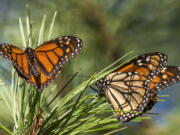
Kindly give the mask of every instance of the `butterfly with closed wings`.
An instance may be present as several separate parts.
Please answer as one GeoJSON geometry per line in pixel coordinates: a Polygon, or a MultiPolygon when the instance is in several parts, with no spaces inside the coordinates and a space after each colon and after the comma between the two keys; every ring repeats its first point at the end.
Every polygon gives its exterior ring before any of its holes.
{"type": "Polygon", "coordinates": [[[158,97],[157,95],[159,91],[168,86],[173,84],[180,80],[180,67],[174,66],[165,66],[167,59],[167,55],[162,53],[156,52],[154,53],[150,53],[138,56],[126,64],[109,74],[97,81],[96,85],[99,89],[100,94],[104,96],[111,106],[114,111],[115,117],[119,120],[125,122],[129,121],[149,110],[157,103],[158,97]]]}
{"type": "Polygon", "coordinates": [[[47,87],[48,83],[49,82],[55,79],[57,73],[62,69],[62,65],[67,62],[72,58],[78,55],[83,45],[82,41],[80,38],[71,36],[62,36],[64,37],[57,38],[53,40],[47,41],[42,44],[36,48],[34,49],[28,47],[24,50],[21,49],[13,45],[4,43],[0,45],[0,55],[12,61],[14,67],[18,73],[20,77],[24,78],[27,81],[34,86],[35,86],[38,91],[40,91],[44,88],[47,87]]]}

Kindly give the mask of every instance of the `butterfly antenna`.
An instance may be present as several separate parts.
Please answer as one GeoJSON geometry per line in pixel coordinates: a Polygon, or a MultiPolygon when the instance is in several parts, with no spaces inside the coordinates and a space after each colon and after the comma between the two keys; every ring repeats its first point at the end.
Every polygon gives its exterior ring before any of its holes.
{"type": "Polygon", "coordinates": [[[49,103],[47,106],[48,108],[50,104],[62,93],[67,86],[68,86],[78,73],[77,71],[69,80],[64,86],[56,95],[49,103]]]}

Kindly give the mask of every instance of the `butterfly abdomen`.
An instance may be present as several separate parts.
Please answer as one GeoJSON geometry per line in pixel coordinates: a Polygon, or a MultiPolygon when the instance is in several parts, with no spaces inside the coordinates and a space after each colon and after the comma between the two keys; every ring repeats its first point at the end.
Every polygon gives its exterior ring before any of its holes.
{"type": "Polygon", "coordinates": [[[28,60],[28,64],[30,71],[29,71],[33,76],[37,84],[37,86],[36,86],[39,91],[41,88],[41,74],[38,70],[36,65],[37,65],[36,57],[35,56],[34,49],[27,47],[25,51],[25,53],[27,56],[28,60]]]}
{"type": "Polygon", "coordinates": [[[27,47],[25,51],[26,56],[27,54],[28,62],[28,66],[30,67],[31,71],[30,72],[34,75],[32,76],[37,76],[35,77],[39,76],[39,71],[38,73],[37,69],[35,65],[37,64],[36,61],[34,53],[34,50],[31,48],[27,47]]]}

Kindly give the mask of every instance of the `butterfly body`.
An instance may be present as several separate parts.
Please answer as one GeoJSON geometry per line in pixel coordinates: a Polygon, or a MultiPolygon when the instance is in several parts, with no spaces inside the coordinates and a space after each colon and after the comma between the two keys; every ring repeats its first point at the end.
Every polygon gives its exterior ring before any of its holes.
{"type": "Polygon", "coordinates": [[[96,85],[99,89],[100,94],[104,96],[111,106],[114,111],[115,117],[119,120],[126,122],[131,120],[147,111],[151,110],[153,106],[157,103],[158,98],[157,93],[165,87],[169,86],[180,80],[180,67],[174,66],[164,66],[167,61],[167,56],[162,53],[156,52],[154,53],[150,53],[143,55],[138,56],[126,64],[120,67],[116,70],[97,81],[96,85]]]}
{"type": "Polygon", "coordinates": [[[72,58],[78,55],[82,47],[82,40],[79,38],[71,36],[65,36],[63,37],[54,39],[54,40],[47,41],[42,44],[36,48],[34,49],[28,47],[24,50],[21,49],[13,45],[7,44],[0,44],[0,53],[2,56],[11,60],[16,70],[20,76],[33,85],[40,91],[41,90],[45,87],[47,87],[48,83],[49,82],[55,79],[57,74],[62,68],[62,66],[72,58]]]}
{"type": "MultiPolygon", "coordinates": [[[[33,49],[29,47],[28,46],[25,50],[25,54],[28,60],[27,59],[28,63],[28,66],[30,70],[29,71],[31,75],[32,73],[33,78],[34,78],[37,85],[37,89],[41,89],[41,85],[40,87],[41,81],[40,82],[41,78],[41,74],[36,67],[37,63],[38,65],[37,60],[34,53],[34,49],[33,49]]],[[[30,79],[30,76],[27,78],[25,79],[30,79]]]]}

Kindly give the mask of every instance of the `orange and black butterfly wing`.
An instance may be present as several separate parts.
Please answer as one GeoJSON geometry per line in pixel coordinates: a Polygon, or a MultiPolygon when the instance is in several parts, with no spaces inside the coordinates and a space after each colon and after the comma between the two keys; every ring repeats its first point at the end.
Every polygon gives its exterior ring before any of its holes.
{"type": "Polygon", "coordinates": [[[54,77],[46,77],[42,76],[45,75],[40,72],[42,72],[39,68],[37,69],[40,74],[40,77],[38,81],[36,81],[37,77],[36,80],[32,74],[32,70],[29,65],[28,58],[27,54],[22,50],[12,45],[6,44],[1,44],[0,47],[0,54],[4,57],[10,59],[12,62],[14,67],[18,73],[19,76],[23,78],[37,88],[38,88],[38,84],[39,85],[45,81],[46,81],[48,80],[44,80],[41,78],[47,79],[52,78],[54,77]]]}
{"type": "MultiPolygon", "coordinates": [[[[82,47],[82,40],[79,38],[71,36],[65,36],[63,37],[54,39],[56,40],[51,40],[44,43],[35,49],[35,52],[34,52],[36,60],[36,67],[38,71],[40,74],[40,87],[45,87],[49,81],[53,80],[58,72],[62,67],[63,64],[67,62],[72,58],[78,55],[82,47]]],[[[30,81],[33,85],[36,82],[34,77],[31,77],[30,81]]]]}
{"type": "Polygon", "coordinates": [[[140,115],[144,112],[144,110],[149,102],[149,100],[151,96],[147,90],[148,86],[147,79],[148,81],[148,78],[142,75],[141,75],[137,72],[120,72],[116,73],[112,73],[106,76],[105,78],[101,79],[101,82],[97,82],[97,86],[102,89],[103,87],[103,93],[101,94],[105,96],[107,101],[111,104],[112,108],[117,112],[114,112],[116,118],[122,121],[128,121],[140,115]],[[106,84],[106,86],[103,86],[101,85],[106,84]]]}
{"type": "Polygon", "coordinates": [[[164,65],[167,61],[167,57],[166,55],[162,53],[157,52],[155,53],[150,53],[143,55],[141,55],[134,59],[129,62],[123,66],[119,68],[105,77],[97,81],[96,85],[100,89],[100,93],[106,97],[106,98],[113,107],[114,111],[123,111],[120,113],[116,113],[116,117],[122,121],[128,121],[134,118],[148,110],[152,108],[156,102],[157,100],[157,96],[156,98],[157,91],[153,91],[149,88],[150,82],[153,76],[158,75],[159,72],[163,69],[164,65]]]}
{"type": "Polygon", "coordinates": [[[149,88],[152,90],[159,91],[166,87],[167,87],[179,81],[180,81],[180,67],[176,66],[165,66],[160,72],[158,75],[154,76],[153,77],[151,80],[150,85],[149,83],[149,88]]]}
{"type": "Polygon", "coordinates": [[[158,91],[165,89],[164,88],[169,86],[175,83],[180,81],[180,67],[176,66],[165,66],[160,72],[158,75],[154,76],[153,77],[150,82],[148,87],[150,88],[148,89],[152,89],[150,90],[155,92],[153,92],[154,94],[151,98],[147,105],[147,106],[144,110],[144,112],[151,110],[153,106],[157,103],[158,99],[158,95],[157,97],[158,91]]]}
{"type": "Polygon", "coordinates": [[[29,79],[27,81],[33,85],[34,86],[35,86],[38,91],[40,91],[46,87],[47,87],[49,82],[55,79],[55,75],[49,76],[45,74],[44,75],[44,71],[43,73],[42,71],[37,65],[36,68],[39,73],[39,75],[37,79],[35,76],[31,75],[29,79]]]}
{"type": "MultiPolygon", "coordinates": [[[[153,77],[158,75],[164,68],[165,63],[166,65],[167,59],[167,55],[163,53],[157,52],[153,53],[149,53],[142,55],[139,56],[135,58],[126,64],[115,71],[116,72],[138,72],[139,74],[147,77],[149,82],[148,83],[147,81],[148,85],[150,85],[150,81],[153,77]]],[[[154,95],[156,95],[158,91],[154,89],[148,89],[149,93],[154,97],[154,95]]]]}
{"type": "Polygon", "coordinates": [[[167,55],[159,52],[154,52],[156,53],[149,53],[142,55],[139,56],[135,58],[126,64],[114,71],[115,72],[138,72],[142,75],[150,77],[149,78],[153,76],[158,74],[163,68],[165,64],[167,61],[167,55]]]}
{"type": "MultiPolygon", "coordinates": [[[[150,78],[147,80],[149,80],[156,74],[157,74],[163,69],[164,65],[167,61],[167,55],[166,55],[162,53],[157,52],[153,53],[150,53],[142,55],[139,56],[133,59],[127,63],[120,67],[111,73],[115,73],[132,72],[137,72],[141,75],[147,78],[150,78]]],[[[107,83],[104,83],[106,77],[104,77],[96,82],[96,86],[97,85],[99,89],[100,87],[100,92],[104,90],[102,89],[107,86],[107,83]]],[[[111,78],[110,82],[112,80],[111,78]]]]}
{"type": "Polygon", "coordinates": [[[35,49],[35,54],[37,62],[38,65],[43,72],[49,76],[56,74],[65,62],[69,62],[68,61],[79,53],[82,47],[82,40],[76,37],[69,36],[65,36],[61,38],[57,38],[54,40],[49,41],[44,43],[35,49]]]}
{"type": "Polygon", "coordinates": [[[0,44],[0,55],[4,56],[6,58],[10,59],[13,63],[13,64],[19,75],[25,79],[33,85],[38,89],[41,89],[47,86],[47,83],[55,78],[55,76],[59,70],[61,70],[63,64],[65,63],[75,56],[79,53],[82,47],[82,40],[76,37],[69,36],[65,36],[61,38],[56,38],[55,40],[51,40],[44,43],[38,47],[34,50],[30,48],[26,49],[26,51],[24,51],[12,45],[6,44],[0,44]],[[27,50],[31,50],[31,54],[29,54],[27,50]],[[33,55],[32,59],[28,56],[32,56],[33,55]],[[35,73],[39,73],[36,76],[35,73]]]}
{"type": "Polygon", "coordinates": [[[23,50],[16,47],[12,45],[6,44],[0,44],[0,55],[1,55],[5,58],[7,58],[11,60],[13,64],[13,65],[17,71],[20,76],[27,80],[29,77],[30,79],[31,74],[30,69],[28,64],[28,60],[26,55],[24,51],[23,50]]]}

